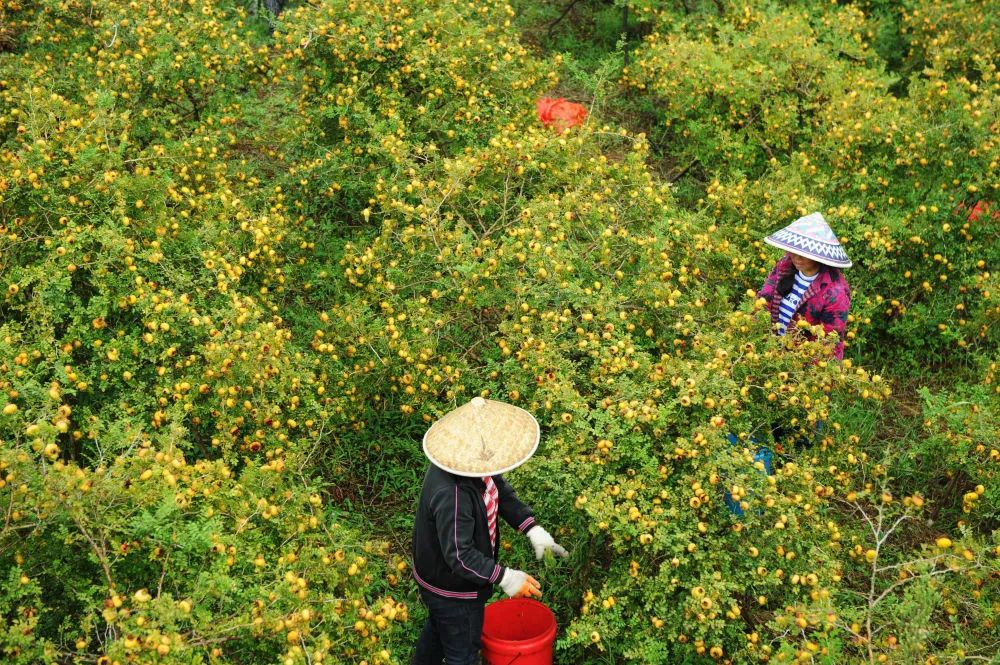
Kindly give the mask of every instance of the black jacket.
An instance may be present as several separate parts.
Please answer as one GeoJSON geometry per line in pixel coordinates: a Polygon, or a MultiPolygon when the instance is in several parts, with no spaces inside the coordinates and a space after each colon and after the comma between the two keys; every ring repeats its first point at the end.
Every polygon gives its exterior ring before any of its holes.
{"type": "MultiPolygon", "coordinates": [[[[484,499],[485,483],[482,479],[457,476],[431,464],[425,475],[415,519],[413,535],[413,572],[416,582],[425,589],[442,597],[486,601],[492,594],[492,586],[500,581],[506,569],[496,562],[500,539],[498,534],[496,547],[491,546],[484,499]]],[[[493,477],[498,493],[499,502],[498,515],[514,528],[524,533],[535,524],[532,510],[518,499],[514,491],[500,474],[493,477]]]]}

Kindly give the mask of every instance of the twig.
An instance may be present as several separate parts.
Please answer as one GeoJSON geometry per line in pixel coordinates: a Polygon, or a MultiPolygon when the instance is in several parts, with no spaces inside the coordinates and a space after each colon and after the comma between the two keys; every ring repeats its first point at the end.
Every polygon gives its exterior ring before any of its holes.
{"type": "MultiPolygon", "coordinates": [[[[887,588],[875,599],[874,604],[878,604],[882,600],[890,593],[898,587],[915,580],[924,577],[931,577],[956,572],[946,568],[933,571],[927,573],[923,576],[918,576],[908,577],[902,580],[898,580],[887,588]]],[[[963,569],[963,571],[973,570],[982,567],[979,565],[963,569]]]]}
{"type": "Polygon", "coordinates": [[[628,36],[628,26],[629,6],[626,2],[622,7],[622,33],[624,38],[623,51],[623,65],[626,69],[629,65],[628,36]]]}
{"type": "Polygon", "coordinates": [[[699,162],[699,158],[695,157],[694,159],[679,171],[676,175],[668,176],[667,182],[672,184],[681,178],[694,166],[699,162]]]}
{"type": "Polygon", "coordinates": [[[550,24],[547,31],[547,35],[551,38],[552,32],[556,25],[562,21],[566,16],[580,0],[572,0],[564,9],[558,18],[557,18],[552,22],[550,24]]]}
{"type": "Polygon", "coordinates": [[[104,45],[105,47],[110,49],[116,41],[118,32],[118,23],[116,22],[114,29],[114,33],[112,38],[110,42],[104,45]]]}
{"type": "Polygon", "coordinates": [[[106,559],[106,553],[103,547],[99,548],[87,529],[83,525],[80,520],[74,517],[74,521],[80,531],[88,542],[97,557],[105,575],[109,590],[116,588],[106,559]]]}
{"type": "Polygon", "coordinates": [[[159,598],[162,594],[163,585],[167,571],[167,565],[169,558],[169,552],[164,558],[162,572],[158,584],[156,597],[159,598]]]}

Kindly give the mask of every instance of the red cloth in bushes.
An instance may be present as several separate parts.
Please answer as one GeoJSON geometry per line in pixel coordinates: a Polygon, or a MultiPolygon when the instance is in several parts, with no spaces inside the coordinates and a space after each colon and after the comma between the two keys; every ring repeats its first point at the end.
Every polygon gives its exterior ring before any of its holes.
{"type": "Polygon", "coordinates": [[[540,121],[545,125],[561,132],[570,127],[582,124],[586,120],[587,110],[582,104],[567,101],[563,98],[550,98],[542,97],[536,103],[537,114],[540,121]]]}
{"type": "Polygon", "coordinates": [[[985,214],[995,220],[1000,220],[1000,211],[984,200],[980,200],[970,207],[960,202],[956,208],[955,213],[960,215],[964,214],[969,222],[978,222],[985,214]]]}

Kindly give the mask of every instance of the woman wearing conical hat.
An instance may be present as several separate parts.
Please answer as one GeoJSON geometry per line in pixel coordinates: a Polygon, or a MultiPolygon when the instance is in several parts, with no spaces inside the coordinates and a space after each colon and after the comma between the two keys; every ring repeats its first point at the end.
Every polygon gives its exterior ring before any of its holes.
{"type": "Polygon", "coordinates": [[[838,340],[833,352],[837,359],[843,359],[844,340],[850,305],[850,288],[840,269],[853,265],[839,241],[820,212],[815,212],[799,219],[782,229],[766,237],[765,242],[786,252],[773,268],[757,296],[767,301],[772,320],[781,336],[801,318],[811,325],[821,325],[826,332],[837,332],[838,340]]]}
{"type": "MultiPolygon", "coordinates": [[[[811,325],[821,325],[826,332],[834,332],[839,336],[832,353],[838,360],[843,358],[844,342],[850,305],[850,288],[840,269],[853,265],[837,238],[819,211],[800,218],[784,228],[766,237],[764,242],[785,251],[768,276],[757,296],[766,300],[777,334],[783,335],[801,319],[811,325]]],[[[792,433],[782,422],[771,423],[771,432],[779,453],[784,453],[784,442],[793,437],[792,447],[797,448],[811,447],[816,436],[823,428],[823,422],[817,422],[812,434],[806,432],[792,433]]],[[[769,460],[772,451],[762,446],[756,453],[769,460]]],[[[729,439],[731,443],[738,443],[737,437],[730,432],[729,439]]]]}
{"type": "Polygon", "coordinates": [[[509,404],[477,397],[434,422],[424,435],[423,450],[431,462],[425,474],[414,524],[413,537],[413,573],[428,614],[412,660],[413,665],[463,665],[478,662],[485,606],[496,584],[510,597],[542,596],[539,583],[527,573],[499,564],[499,518],[529,537],[538,560],[548,551],[563,557],[568,555],[543,528],[536,524],[532,509],[520,501],[502,474],[523,464],[534,454],[539,442],[539,424],[529,412],[509,404]]]}

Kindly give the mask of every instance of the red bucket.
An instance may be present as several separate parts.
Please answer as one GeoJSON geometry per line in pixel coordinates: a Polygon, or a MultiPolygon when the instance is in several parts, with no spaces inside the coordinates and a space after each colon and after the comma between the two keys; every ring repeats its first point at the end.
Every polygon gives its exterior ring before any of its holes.
{"type": "Polygon", "coordinates": [[[553,661],[553,647],[557,626],[554,614],[547,606],[536,600],[524,598],[509,598],[492,603],[486,607],[482,637],[482,656],[486,665],[551,665],[553,661]]]}

